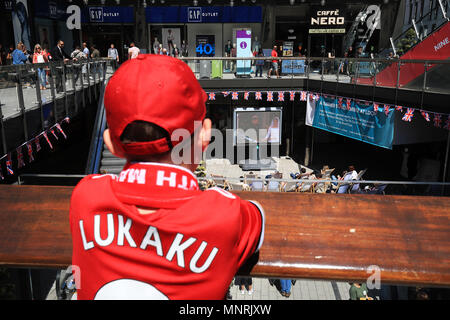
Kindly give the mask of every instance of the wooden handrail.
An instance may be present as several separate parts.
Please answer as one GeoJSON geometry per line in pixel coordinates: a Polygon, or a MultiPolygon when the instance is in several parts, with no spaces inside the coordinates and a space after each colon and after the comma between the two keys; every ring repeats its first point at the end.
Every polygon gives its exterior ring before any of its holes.
{"type": "MultiPolygon", "coordinates": [[[[450,286],[450,229],[449,218],[450,198],[397,196],[360,195],[236,192],[241,198],[259,201],[266,213],[266,229],[264,243],[259,253],[254,259],[255,265],[250,262],[239,273],[260,277],[307,278],[352,281],[365,281],[373,272],[368,274],[368,268],[374,265],[379,268],[382,283],[432,286],[450,286]]],[[[71,263],[72,247],[68,213],[70,198],[73,187],[35,186],[18,186],[2,185],[0,189],[0,265],[14,267],[65,268],[71,263]]]]}

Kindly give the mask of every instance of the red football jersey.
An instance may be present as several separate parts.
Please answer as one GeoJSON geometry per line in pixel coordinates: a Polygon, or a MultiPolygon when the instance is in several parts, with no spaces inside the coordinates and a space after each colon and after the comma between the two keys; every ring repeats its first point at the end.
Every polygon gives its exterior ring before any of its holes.
{"type": "Polygon", "coordinates": [[[214,188],[200,192],[196,178],[188,169],[174,165],[151,163],[136,163],[127,165],[119,175],[91,175],[83,179],[73,191],[70,209],[70,219],[73,244],[73,267],[78,299],[223,299],[230,283],[236,272],[250,256],[262,246],[264,231],[264,213],[257,203],[246,201],[224,190],[214,188]],[[153,213],[143,214],[138,212],[137,206],[156,209],[153,213]]]}

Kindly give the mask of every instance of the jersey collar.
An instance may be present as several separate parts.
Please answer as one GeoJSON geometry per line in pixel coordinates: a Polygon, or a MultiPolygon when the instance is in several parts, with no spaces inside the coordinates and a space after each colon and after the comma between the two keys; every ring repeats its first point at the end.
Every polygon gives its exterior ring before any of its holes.
{"type": "Polygon", "coordinates": [[[197,180],[194,174],[184,167],[168,164],[143,162],[137,163],[127,163],[117,178],[112,181],[112,188],[117,198],[122,202],[128,204],[151,208],[175,208],[190,200],[200,192],[197,180]]]}

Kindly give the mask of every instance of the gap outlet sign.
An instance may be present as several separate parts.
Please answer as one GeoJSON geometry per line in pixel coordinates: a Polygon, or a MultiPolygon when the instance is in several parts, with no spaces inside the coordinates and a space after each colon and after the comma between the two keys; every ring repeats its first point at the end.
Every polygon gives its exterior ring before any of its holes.
{"type": "Polygon", "coordinates": [[[262,8],[258,6],[231,6],[191,7],[176,6],[158,7],[146,7],[146,22],[149,23],[262,23],[262,8]]]}
{"type": "Polygon", "coordinates": [[[134,23],[134,7],[105,7],[101,6],[99,7],[86,7],[82,9],[81,16],[81,22],[84,23],[134,23]]]}

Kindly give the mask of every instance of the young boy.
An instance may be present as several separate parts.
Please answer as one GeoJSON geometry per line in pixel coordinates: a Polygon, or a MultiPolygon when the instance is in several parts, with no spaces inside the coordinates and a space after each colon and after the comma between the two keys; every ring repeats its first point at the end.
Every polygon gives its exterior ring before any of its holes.
{"type": "Polygon", "coordinates": [[[238,197],[221,189],[211,189],[201,192],[193,172],[201,159],[201,152],[207,148],[211,132],[211,121],[205,118],[207,97],[189,67],[179,59],[158,55],[140,55],[135,59],[125,62],[115,73],[107,85],[104,99],[108,128],[104,133],[104,143],[114,155],[128,159],[127,163],[120,175],[91,175],[83,179],[73,191],[70,210],[70,218],[73,243],[73,259],[78,299],[223,299],[234,274],[262,244],[264,232],[264,216],[261,207],[256,203],[242,200],[238,197]],[[183,158],[188,160],[179,165],[174,165],[178,149],[181,145],[183,158]],[[185,134],[179,139],[176,129],[184,129],[185,134]]]}

